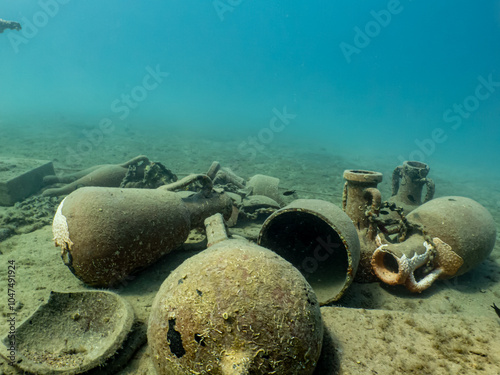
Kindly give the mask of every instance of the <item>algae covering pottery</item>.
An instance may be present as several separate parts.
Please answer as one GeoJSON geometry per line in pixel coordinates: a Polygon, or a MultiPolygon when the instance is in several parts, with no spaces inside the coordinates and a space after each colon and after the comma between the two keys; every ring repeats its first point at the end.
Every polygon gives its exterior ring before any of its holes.
{"type": "MultiPolygon", "coordinates": [[[[60,203],[53,222],[54,243],[62,248],[62,257],[64,262],[77,277],[88,285],[105,287],[116,284],[128,275],[149,265],[185,242],[191,229],[202,225],[205,218],[217,212],[222,212],[228,219],[232,211],[232,200],[225,194],[211,191],[211,186],[205,191],[183,199],[177,194],[168,190],[171,185],[166,185],[156,189],[129,189],[93,187],[80,188],[69,195],[60,203]]],[[[173,184],[176,188],[184,186],[184,182],[180,181],[173,184]]]]}
{"type": "MultiPolygon", "coordinates": [[[[96,367],[104,365],[107,360],[116,354],[122,346],[132,328],[134,321],[134,313],[131,306],[117,294],[105,291],[82,291],[67,293],[51,292],[48,301],[39,307],[36,312],[19,325],[16,330],[15,366],[24,371],[35,374],[78,374],[85,373],[96,367]]],[[[8,335],[2,339],[1,348],[2,355],[9,359],[10,342],[8,335]]]]}
{"type": "Polygon", "coordinates": [[[401,242],[391,243],[384,238],[378,237],[379,246],[373,254],[372,263],[374,273],[384,282],[391,285],[404,284],[411,292],[420,292],[430,287],[437,278],[446,279],[461,275],[480,264],[493,250],[496,239],[496,227],[492,216],[484,207],[472,199],[456,196],[448,196],[433,199],[412,211],[407,217],[409,229],[408,238],[401,242]]]}
{"type": "Polygon", "coordinates": [[[227,239],[219,230],[223,220],[219,214],[207,219],[207,234],[210,247],[182,263],[164,282],[154,300],[148,325],[148,340],[154,365],[159,375],[202,374],[271,374],[303,375],[312,374],[321,351],[323,334],[323,328],[319,304],[312,288],[296,268],[275,253],[244,240],[227,239]]]}
{"type": "Polygon", "coordinates": [[[327,201],[312,199],[298,199],[269,216],[263,224],[258,239],[258,244],[277,253],[298,268],[313,288],[321,305],[327,304],[339,299],[354,279],[358,266],[360,255],[360,242],[355,228],[350,218],[338,207],[327,201]]]}

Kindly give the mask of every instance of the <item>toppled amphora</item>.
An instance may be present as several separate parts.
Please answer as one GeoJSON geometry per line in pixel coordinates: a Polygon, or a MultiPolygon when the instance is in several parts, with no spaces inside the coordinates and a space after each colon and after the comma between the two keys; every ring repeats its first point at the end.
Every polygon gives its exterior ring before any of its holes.
{"type": "Polygon", "coordinates": [[[297,269],[275,253],[242,239],[227,239],[221,215],[214,215],[206,220],[209,248],[188,259],[172,272],[163,283],[152,305],[148,329],[148,341],[157,375],[212,374],[232,375],[254,374],[273,374],[306,375],[313,373],[322,348],[323,326],[319,305],[314,291],[297,269]]]}
{"type": "Polygon", "coordinates": [[[212,181],[206,175],[191,175],[180,181],[154,189],[130,189],[95,187],[80,188],[69,195],[60,203],[53,222],[54,243],[62,248],[61,256],[64,262],[77,277],[88,285],[104,287],[115,285],[128,275],[151,264],[186,241],[191,229],[202,225],[205,218],[219,212],[229,218],[232,211],[232,201],[226,194],[212,191],[212,181]],[[192,183],[202,183],[203,191],[186,198],[170,190],[181,189],[192,183]]]}
{"type": "Polygon", "coordinates": [[[321,306],[340,299],[354,279],[358,266],[360,254],[359,239],[355,228],[349,216],[334,204],[326,201],[313,199],[297,199],[285,207],[278,210],[268,217],[262,226],[258,240],[258,244],[275,252],[297,267],[314,289],[321,306]]]}
{"type": "Polygon", "coordinates": [[[63,183],[68,183],[62,187],[46,189],[43,193],[44,196],[57,196],[69,194],[81,187],[88,186],[113,187],[118,187],[126,175],[129,167],[133,165],[141,165],[143,170],[146,164],[149,163],[149,159],[144,155],[140,155],[122,164],[113,164],[97,165],[87,169],[71,174],[64,176],[47,176],[43,179],[46,184],[63,183]]]}
{"type": "Polygon", "coordinates": [[[494,246],[496,238],[496,227],[492,216],[483,206],[471,199],[457,196],[449,196],[434,199],[413,210],[407,217],[407,233],[399,238],[400,243],[391,243],[379,234],[377,241],[379,246],[374,253],[371,261],[374,273],[384,282],[391,285],[404,284],[411,292],[420,292],[430,287],[437,278],[446,279],[461,275],[480,264],[491,252],[494,246]]]}

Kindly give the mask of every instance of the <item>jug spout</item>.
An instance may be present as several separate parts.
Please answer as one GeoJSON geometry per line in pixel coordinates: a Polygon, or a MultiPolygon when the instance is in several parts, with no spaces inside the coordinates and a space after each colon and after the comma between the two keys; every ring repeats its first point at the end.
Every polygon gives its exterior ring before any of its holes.
{"type": "Polygon", "coordinates": [[[222,215],[213,215],[205,219],[204,223],[206,228],[207,242],[207,247],[214,245],[222,241],[228,240],[228,236],[226,230],[223,217],[222,215]]]}

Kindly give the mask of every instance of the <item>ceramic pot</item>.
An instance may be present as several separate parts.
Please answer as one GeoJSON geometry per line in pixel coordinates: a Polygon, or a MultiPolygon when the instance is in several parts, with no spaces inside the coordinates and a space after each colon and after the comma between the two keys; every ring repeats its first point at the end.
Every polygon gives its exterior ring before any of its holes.
{"type": "Polygon", "coordinates": [[[343,197],[343,210],[351,219],[357,231],[360,243],[360,258],[358,271],[355,280],[358,282],[372,282],[377,280],[371,269],[371,260],[373,253],[377,247],[375,240],[377,234],[378,228],[374,219],[378,218],[381,204],[381,195],[376,185],[381,182],[383,177],[381,173],[371,171],[359,170],[346,170],[343,175],[346,182],[344,186],[343,197]]]}
{"type": "Polygon", "coordinates": [[[321,305],[327,304],[339,299],[354,279],[358,267],[360,246],[358,236],[352,221],[340,208],[329,202],[321,200],[305,199],[299,199],[277,211],[267,218],[262,227],[258,239],[258,244],[275,252],[298,268],[313,288],[321,305]]]}
{"type": "Polygon", "coordinates": [[[152,305],[148,329],[148,343],[157,375],[209,374],[312,374],[321,351],[323,334],[323,326],[319,304],[312,288],[296,268],[275,253],[242,239],[228,239],[224,230],[222,216],[214,215],[206,220],[209,248],[188,259],[170,274],[160,288],[152,305]]]}
{"type": "Polygon", "coordinates": [[[66,197],[59,206],[53,221],[53,230],[55,243],[62,248],[62,257],[64,262],[77,277],[88,285],[104,287],[116,284],[128,275],[151,264],[161,257],[184,243],[191,229],[202,226],[205,218],[220,211],[228,220],[232,211],[232,200],[223,193],[216,193],[207,190],[184,198],[168,189],[172,187],[182,187],[182,181],[155,189],[129,189],[94,187],[80,188],[66,197]]]}
{"type": "Polygon", "coordinates": [[[408,214],[423,203],[427,202],[433,198],[435,190],[435,185],[432,179],[426,177],[428,174],[430,169],[428,165],[424,163],[416,161],[405,161],[402,166],[395,167],[392,177],[392,195],[389,199],[389,203],[394,203],[399,207],[403,208],[405,214],[408,214]],[[427,190],[424,198],[422,201],[422,193],[424,185],[427,190]]]}
{"type": "Polygon", "coordinates": [[[294,191],[287,190],[279,187],[280,179],[270,176],[258,174],[253,176],[252,176],[246,184],[251,190],[251,195],[261,195],[266,196],[272,199],[278,203],[282,207],[296,199],[296,195],[294,191]]]}
{"type": "Polygon", "coordinates": [[[437,278],[446,279],[461,275],[480,264],[491,252],[496,240],[496,227],[492,216],[483,206],[473,200],[463,197],[449,196],[434,199],[420,206],[410,213],[407,218],[409,228],[408,239],[399,243],[390,243],[379,237],[379,246],[374,253],[372,259],[372,264],[374,272],[382,281],[390,285],[403,284],[412,292],[420,292],[430,287],[437,278]]]}
{"type": "Polygon", "coordinates": [[[92,369],[98,368],[101,373],[114,373],[118,370],[110,363],[128,359],[142,342],[130,339],[133,334],[134,312],[130,304],[117,294],[105,291],[56,292],[52,291],[47,301],[38,307],[36,311],[16,328],[14,345],[8,335],[1,340],[0,353],[8,359],[13,351],[12,361],[23,373],[36,374],[59,374],[64,375],[93,373],[92,369]],[[114,361],[108,361],[112,356],[114,361]]]}

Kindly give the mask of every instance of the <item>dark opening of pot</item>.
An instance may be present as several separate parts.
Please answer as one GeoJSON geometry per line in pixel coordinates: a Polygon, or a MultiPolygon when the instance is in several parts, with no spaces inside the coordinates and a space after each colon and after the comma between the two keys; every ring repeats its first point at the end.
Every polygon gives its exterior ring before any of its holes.
{"type": "Polygon", "coordinates": [[[350,170],[351,173],[356,174],[375,174],[376,172],[364,170],[350,170]]]}
{"type": "Polygon", "coordinates": [[[321,218],[311,213],[298,211],[291,211],[280,214],[264,225],[259,238],[259,244],[275,252],[298,268],[313,288],[320,302],[329,300],[343,290],[349,271],[349,264],[347,251],[338,233],[327,223],[321,218]]]}
{"type": "Polygon", "coordinates": [[[425,169],[427,168],[427,164],[417,161],[408,161],[405,163],[409,166],[416,168],[425,169]]]}
{"type": "Polygon", "coordinates": [[[385,268],[388,272],[391,272],[397,274],[399,273],[399,266],[397,261],[393,255],[389,253],[383,253],[383,264],[385,268]]]}

